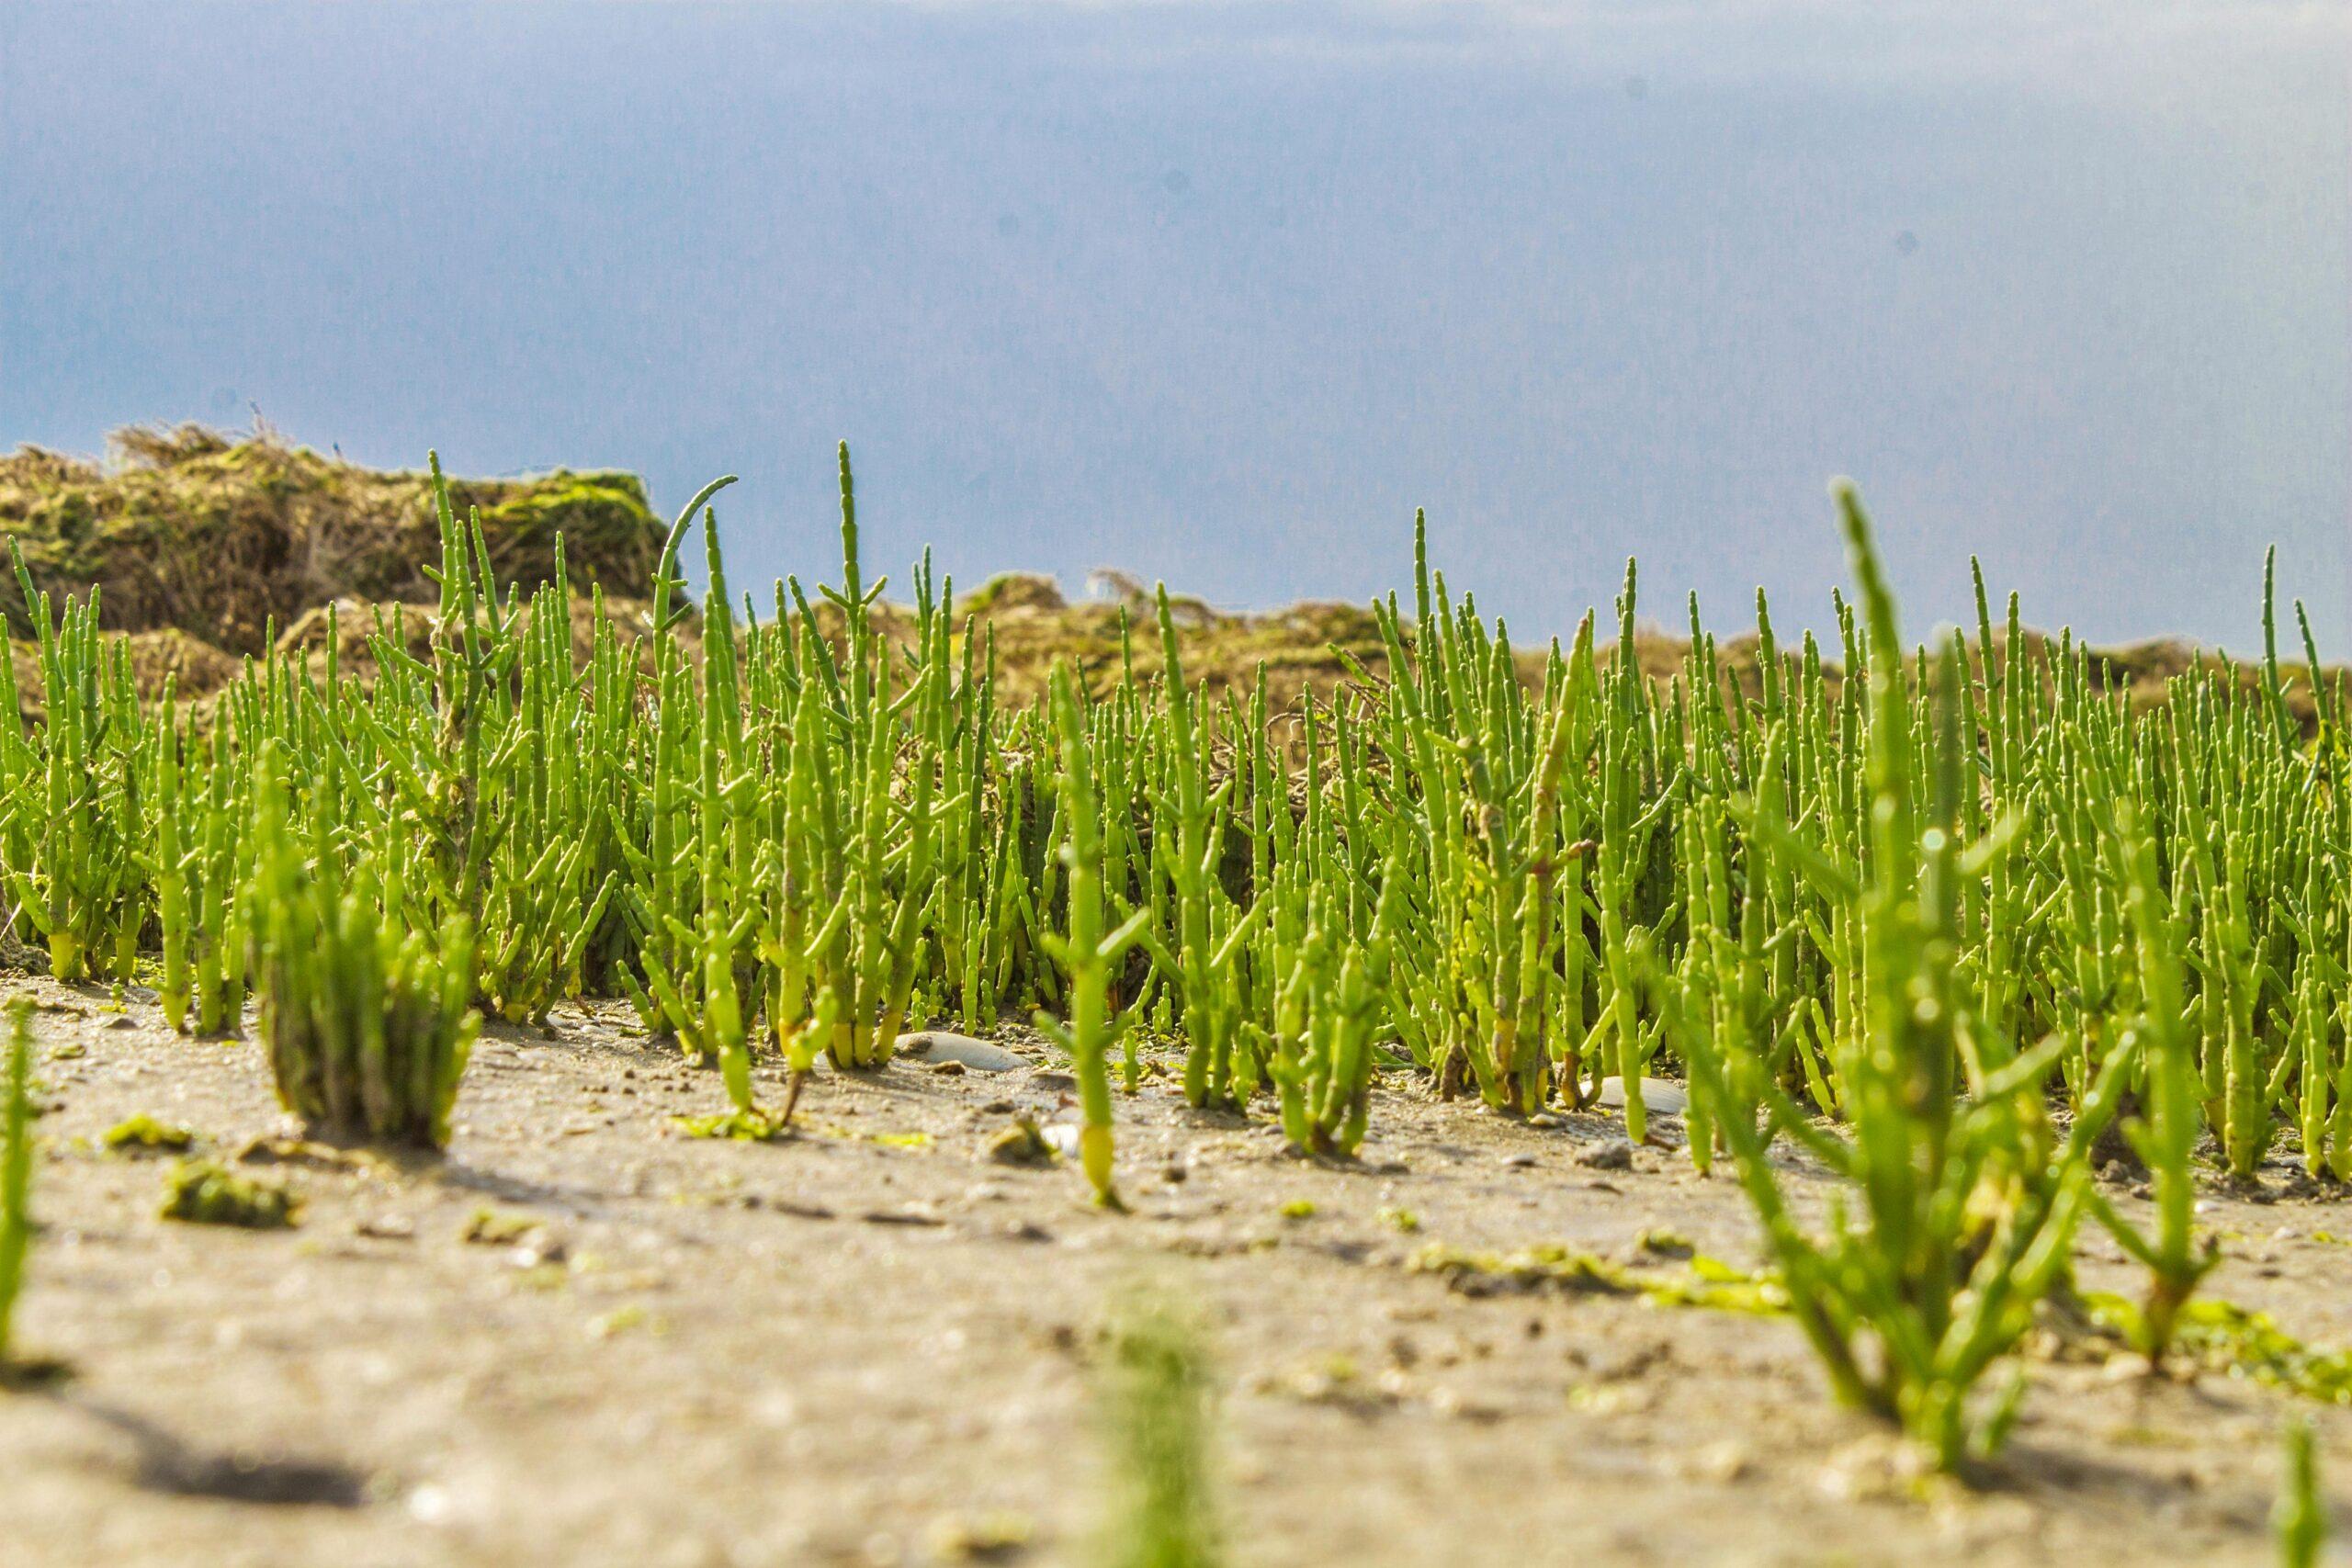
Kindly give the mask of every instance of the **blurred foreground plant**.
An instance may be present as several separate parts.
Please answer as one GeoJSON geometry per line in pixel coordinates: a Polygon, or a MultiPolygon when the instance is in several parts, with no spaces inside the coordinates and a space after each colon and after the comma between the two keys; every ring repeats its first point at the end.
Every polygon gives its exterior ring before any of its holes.
{"type": "Polygon", "coordinates": [[[1095,1558],[1101,1568],[1209,1568],[1221,1561],[1210,1471],[1210,1436],[1215,1410],[1213,1378],[1196,1328],[1164,1300],[1137,1292],[1117,1305],[1107,1326],[1097,1377],[1098,1418],[1107,1450],[1107,1502],[1095,1558]]]}
{"type": "Polygon", "coordinates": [[[31,1230],[28,1201],[31,1164],[29,1084],[30,1051],[29,1001],[20,998],[8,1005],[8,1047],[5,1080],[0,1080],[0,1371],[12,1361],[12,1317],[20,1291],[31,1230]]]}
{"type": "Polygon", "coordinates": [[[2325,1500],[2320,1489],[2313,1429],[2307,1417],[2289,1423],[2282,1446],[2284,1461],[2278,1495],[2273,1515],[2281,1568],[2317,1568],[2329,1531],[2325,1500]]]}

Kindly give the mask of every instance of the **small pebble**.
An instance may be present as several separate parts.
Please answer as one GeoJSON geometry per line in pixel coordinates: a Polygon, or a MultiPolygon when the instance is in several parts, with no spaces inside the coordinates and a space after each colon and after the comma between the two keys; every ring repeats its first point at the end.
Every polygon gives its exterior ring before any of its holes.
{"type": "Polygon", "coordinates": [[[986,1146],[986,1157],[1000,1164],[1022,1166],[1051,1163],[1058,1145],[1024,1117],[1020,1122],[999,1133],[986,1146]]]}
{"type": "Polygon", "coordinates": [[[1632,1145],[1624,1140],[1612,1140],[1577,1153],[1575,1157],[1578,1164],[1593,1169],[1624,1171],[1631,1170],[1634,1165],[1632,1145]]]}
{"type": "Polygon", "coordinates": [[[899,1035],[894,1044],[897,1053],[922,1059],[934,1066],[953,1062],[968,1070],[988,1073],[1007,1072],[1030,1066],[1029,1059],[1001,1046],[967,1035],[943,1031],[930,1031],[899,1035]]]}
{"type": "MultiPolygon", "coordinates": [[[[1681,1117],[1688,1107],[1688,1092],[1682,1085],[1672,1081],[1645,1077],[1640,1080],[1643,1100],[1646,1111],[1655,1115],[1681,1117]]],[[[1612,1075],[1603,1079],[1598,1102],[1604,1107],[1622,1108],[1625,1102],[1623,1080],[1612,1075]]]]}
{"type": "Polygon", "coordinates": [[[536,1232],[532,1236],[514,1247],[510,1255],[510,1262],[518,1269],[530,1269],[545,1265],[563,1262],[568,1258],[568,1247],[560,1238],[536,1232]]]}

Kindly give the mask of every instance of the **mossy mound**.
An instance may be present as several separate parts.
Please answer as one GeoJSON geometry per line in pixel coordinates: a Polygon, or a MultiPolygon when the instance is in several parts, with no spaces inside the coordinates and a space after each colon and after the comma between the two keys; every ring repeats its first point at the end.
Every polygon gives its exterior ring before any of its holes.
{"type": "Polygon", "coordinates": [[[1069,607],[1057,581],[1052,576],[1011,570],[989,579],[978,591],[959,598],[954,607],[958,615],[991,616],[1025,609],[1048,614],[1060,612],[1069,607]]]}
{"type": "MultiPolygon", "coordinates": [[[[102,625],[128,637],[141,692],[153,699],[170,680],[184,699],[199,705],[234,679],[243,657],[277,649],[302,652],[315,671],[328,663],[326,605],[336,605],[334,665],[365,682],[374,674],[369,634],[406,606],[399,629],[413,652],[423,652],[429,622],[413,607],[438,601],[423,570],[439,555],[428,474],[369,469],[261,434],[239,440],[197,425],[119,431],[105,464],[27,446],[0,461],[0,532],[16,537],[36,584],[57,601],[100,588],[102,625]]],[[[498,575],[530,589],[552,577],[559,533],[573,586],[574,647],[585,656],[591,626],[588,587],[598,586],[624,639],[647,630],[646,592],[664,536],[636,475],[560,470],[529,479],[448,480],[454,506],[478,509],[498,575]]],[[[1053,662],[1068,659],[1098,691],[1114,683],[1125,660],[1148,676],[1162,663],[1153,596],[1138,580],[1107,570],[1092,576],[1096,596],[1071,602],[1049,575],[1003,572],[955,602],[956,626],[992,636],[1002,705],[1023,705],[1042,694],[1053,662]]],[[[1228,690],[1246,700],[1262,663],[1273,712],[1292,714],[1308,691],[1326,700],[1353,679],[1351,661],[1375,681],[1386,678],[1385,650],[1369,607],[1313,601],[1263,613],[1230,614],[1180,595],[1171,599],[1187,675],[1220,699],[1228,690]]],[[[2160,639],[2091,653],[2090,682],[2144,708],[2165,700],[2167,679],[2197,666],[2231,667],[2217,652],[2160,639]]],[[[1685,673],[1687,640],[1645,626],[1633,648],[1644,671],[1663,683],[1685,673]]],[[[1761,694],[1760,646],[1752,632],[1717,643],[1719,669],[1749,699],[1761,694]]],[[[32,648],[19,639],[13,649],[22,713],[38,716],[40,682],[32,648]]],[[[0,570],[0,614],[17,640],[31,631],[15,576],[0,570]]],[[[915,618],[903,605],[876,604],[876,630],[901,645],[912,641],[915,618]]],[[[2313,722],[2311,672],[2286,666],[2289,707],[2305,725],[2313,722]]],[[[1521,678],[1540,684],[1546,654],[1540,645],[1518,649],[1521,678]]],[[[838,613],[820,604],[820,626],[838,639],[838,613]]],[[[2256,666],[2234,664],[2240,682],[2258,682],[2256,666]]],[[[2038,652],[2048,638],[2029,630],[2024,648],[2038,652]]]]}
{"type": "MultiPolygon", "coordinates": [[[[130,634],[175,629],[228,654],[262,653],[273,622],[283,630],[308,609],[334,600],[428,602],[437,595],[421,568],[438,557],[438,532],[426,473],[367,468],[262,434],[240,440],[196,425],[119,432],[104,465],[28,446],[0,461],[0,532],[15,536],[35,584],[57,601],[99,588],[102,626],[130,634]]],[[[636,475],[560,470],[520,479],[451,479],[451,501],[460,513],[477,508],[498,576],[531,587],[552,578],[559,533],[573,583],[641,594],[657,564],[663,534],[636,475]]],[[[31,635],[23,592],[12,574],[0,574],[0,610],[13,637],[31,635]]]]}

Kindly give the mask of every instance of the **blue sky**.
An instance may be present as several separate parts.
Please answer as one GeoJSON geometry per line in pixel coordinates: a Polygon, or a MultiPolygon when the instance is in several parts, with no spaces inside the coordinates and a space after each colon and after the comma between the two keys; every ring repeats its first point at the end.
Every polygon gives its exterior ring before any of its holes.
{"type": "Polygon", "coordinates": [[[2352,376],[2346,14],[2340,6],[2107,0],[2046,5],[1630,0],[1566,6],[511,4],[113,6],[0,5],[0,438],[91,451],[119,423],[264,414],[296,438],[367,460],[508,472],[563,463],[635,468],[672,506],[717,471],[743,474],[721,516],[737,581],[831,569],[831,442],[853,443],[874,568],[897,575],[926,542],[955,574],[1116,566],[1233,604],[1365,596],[1406,581],[1413,507],[1424,504],[1449,574],[1526,637],[1566,631],[1639,554],[1648,615],[1675,625],[1692,588],[1716,625],[1745,624],[1760,583],[1783,625],[1822,625],[1842,563],[1823,487],[1850,472],[1878,513],[1917,630],[1965,613],[1969,553],[2042,625],[2251,645],[2266,542],[2335,654],[2352,653],[2352,376]]]}

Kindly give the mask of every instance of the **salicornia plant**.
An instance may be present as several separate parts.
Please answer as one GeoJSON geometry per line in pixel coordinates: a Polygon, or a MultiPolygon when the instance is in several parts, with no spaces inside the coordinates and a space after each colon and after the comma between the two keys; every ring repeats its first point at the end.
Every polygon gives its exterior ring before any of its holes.
{"type": "Polygon", "coordinates": [[[1060,854],[1069,873],[1067,931],[1044,937],[1046,951],[1059,959],[1069,977],[1070,1010],[1067,1025],[1040,1011],[1036,1025],[1071,1055],[1083,1121],[1080,1135],[1080,1165],[1098,1202],[1114,1209],[1121,1206],[1114,1182],[1114,1137],[1108,1057],[1123,1024],[1109,1000],[1112,969],[1136,942],[1149,915],[1140,910],[1115,930],[1106,930],[1102,881],[1103,802],[1095,784],[1094,759],[1086,714],[1069,671],[1057,666],[1052,679],[1052,709],[1060,747],[1062,816],[1069,835],[1060,854]]]}
{"type": "Polygon", "coordinates": [[[369,864],[342,871],[323,832],[301,833],[291,818],[282,758],[266,753],[255,778],[257,861],[248,895],[254,913],[254,966],[261,994],[261,1031],[282,1103],[311,1125],[334,1135],[438,1148],[448,1142],[451,1111],[481,1021],[471,1008],[473,939],[464,916],[452,916],[436,938],[403,925],[400,886],[381,883],[369,864]]]}
{"type": "Polygon", "coordinates": [[[1786,1283],[1792,1309],[1843,1400],[1901,1425],[1946,1470],[1997,1447],[2014,1414],[2020,1380],[1981,1408],[1972,1401],[1978,1382],[2025,1333],[2033,1308],[2063,1272],[2088,1176],[2086,1154],[2098,1117],[2079,1118],[2065,1146],[2052,1146],[2041,1098],[2064,1039],[2020,1052],[1975,1016],[1958,975],[1961,887],[1997,844],[1962,845],[1957,835],[1964,767],[1954,660],[1945,658],[1923,760],[1894,606],[1860,502],[1849,489],[1838,492],[1867,627],[1869,881],[1859,886],[1792,829],[1752,846],[1788,859],[1850,912],[1865,953],[1860,1029],[1835,1063],[1849,1137],[1816,1130],[1769,1077],[1747,1069],[1725,1050],[1755,1051],[1753,1040],[1718,1034],[1700,1010],[1670,983],[1658,983],[1699,1098],[1729,1146],[1786,1283]],[[1811,1235],[1795,1221],[1767,1145],[1781,1131],[1803,1139],[1852,1188],[1833,1195],[1826,1235],[1811,1235]]]}
{"type": "MultiPolygon", "coordinates": [[[[46,945],[53,976],[63,981],[130,976],[151,897],[151,880],[141,862],[145,846],[139,762],[145,737],[126,645],[101,638],[97,590],[84,603],[70,601],[54,621],[47,594],[37,590],[13,539],[10,547],[21,592],[37,633],[44,722],[27,731],[14,714],[0,740],[0,826],[14,842],[0,867],[9,897],[46,945]]],[[[13,711],[17,697],[12,660],[7,694],[13,711]]]]}
{"type": "Polygon", "coordinates": [[[2141,1043],[2142,1115],[2125,1123],[2123,1132],[2147,1170],[2157,1219],[2154,1235],[2144,1235],[2094,1189],[2090,1193],[2094,1213],[2117,1241],[2150,1272],[2148,1288],[2136,1327],[2138,1348],[2160,1367],[2183,1308],[2220,1258],[2210,1239],[2200,1247],[2193,1233],[2196,1200],[2193,1160],[2202,1127],[2198,1103],[2200,1087],[2186,997],[2181,939],[2158,886],[2154,843],[2134,807],[2124,805],[2116,829],[2113,857],[2137,953],[2139,1008],[2132,1025],[2141,1043]]]}

